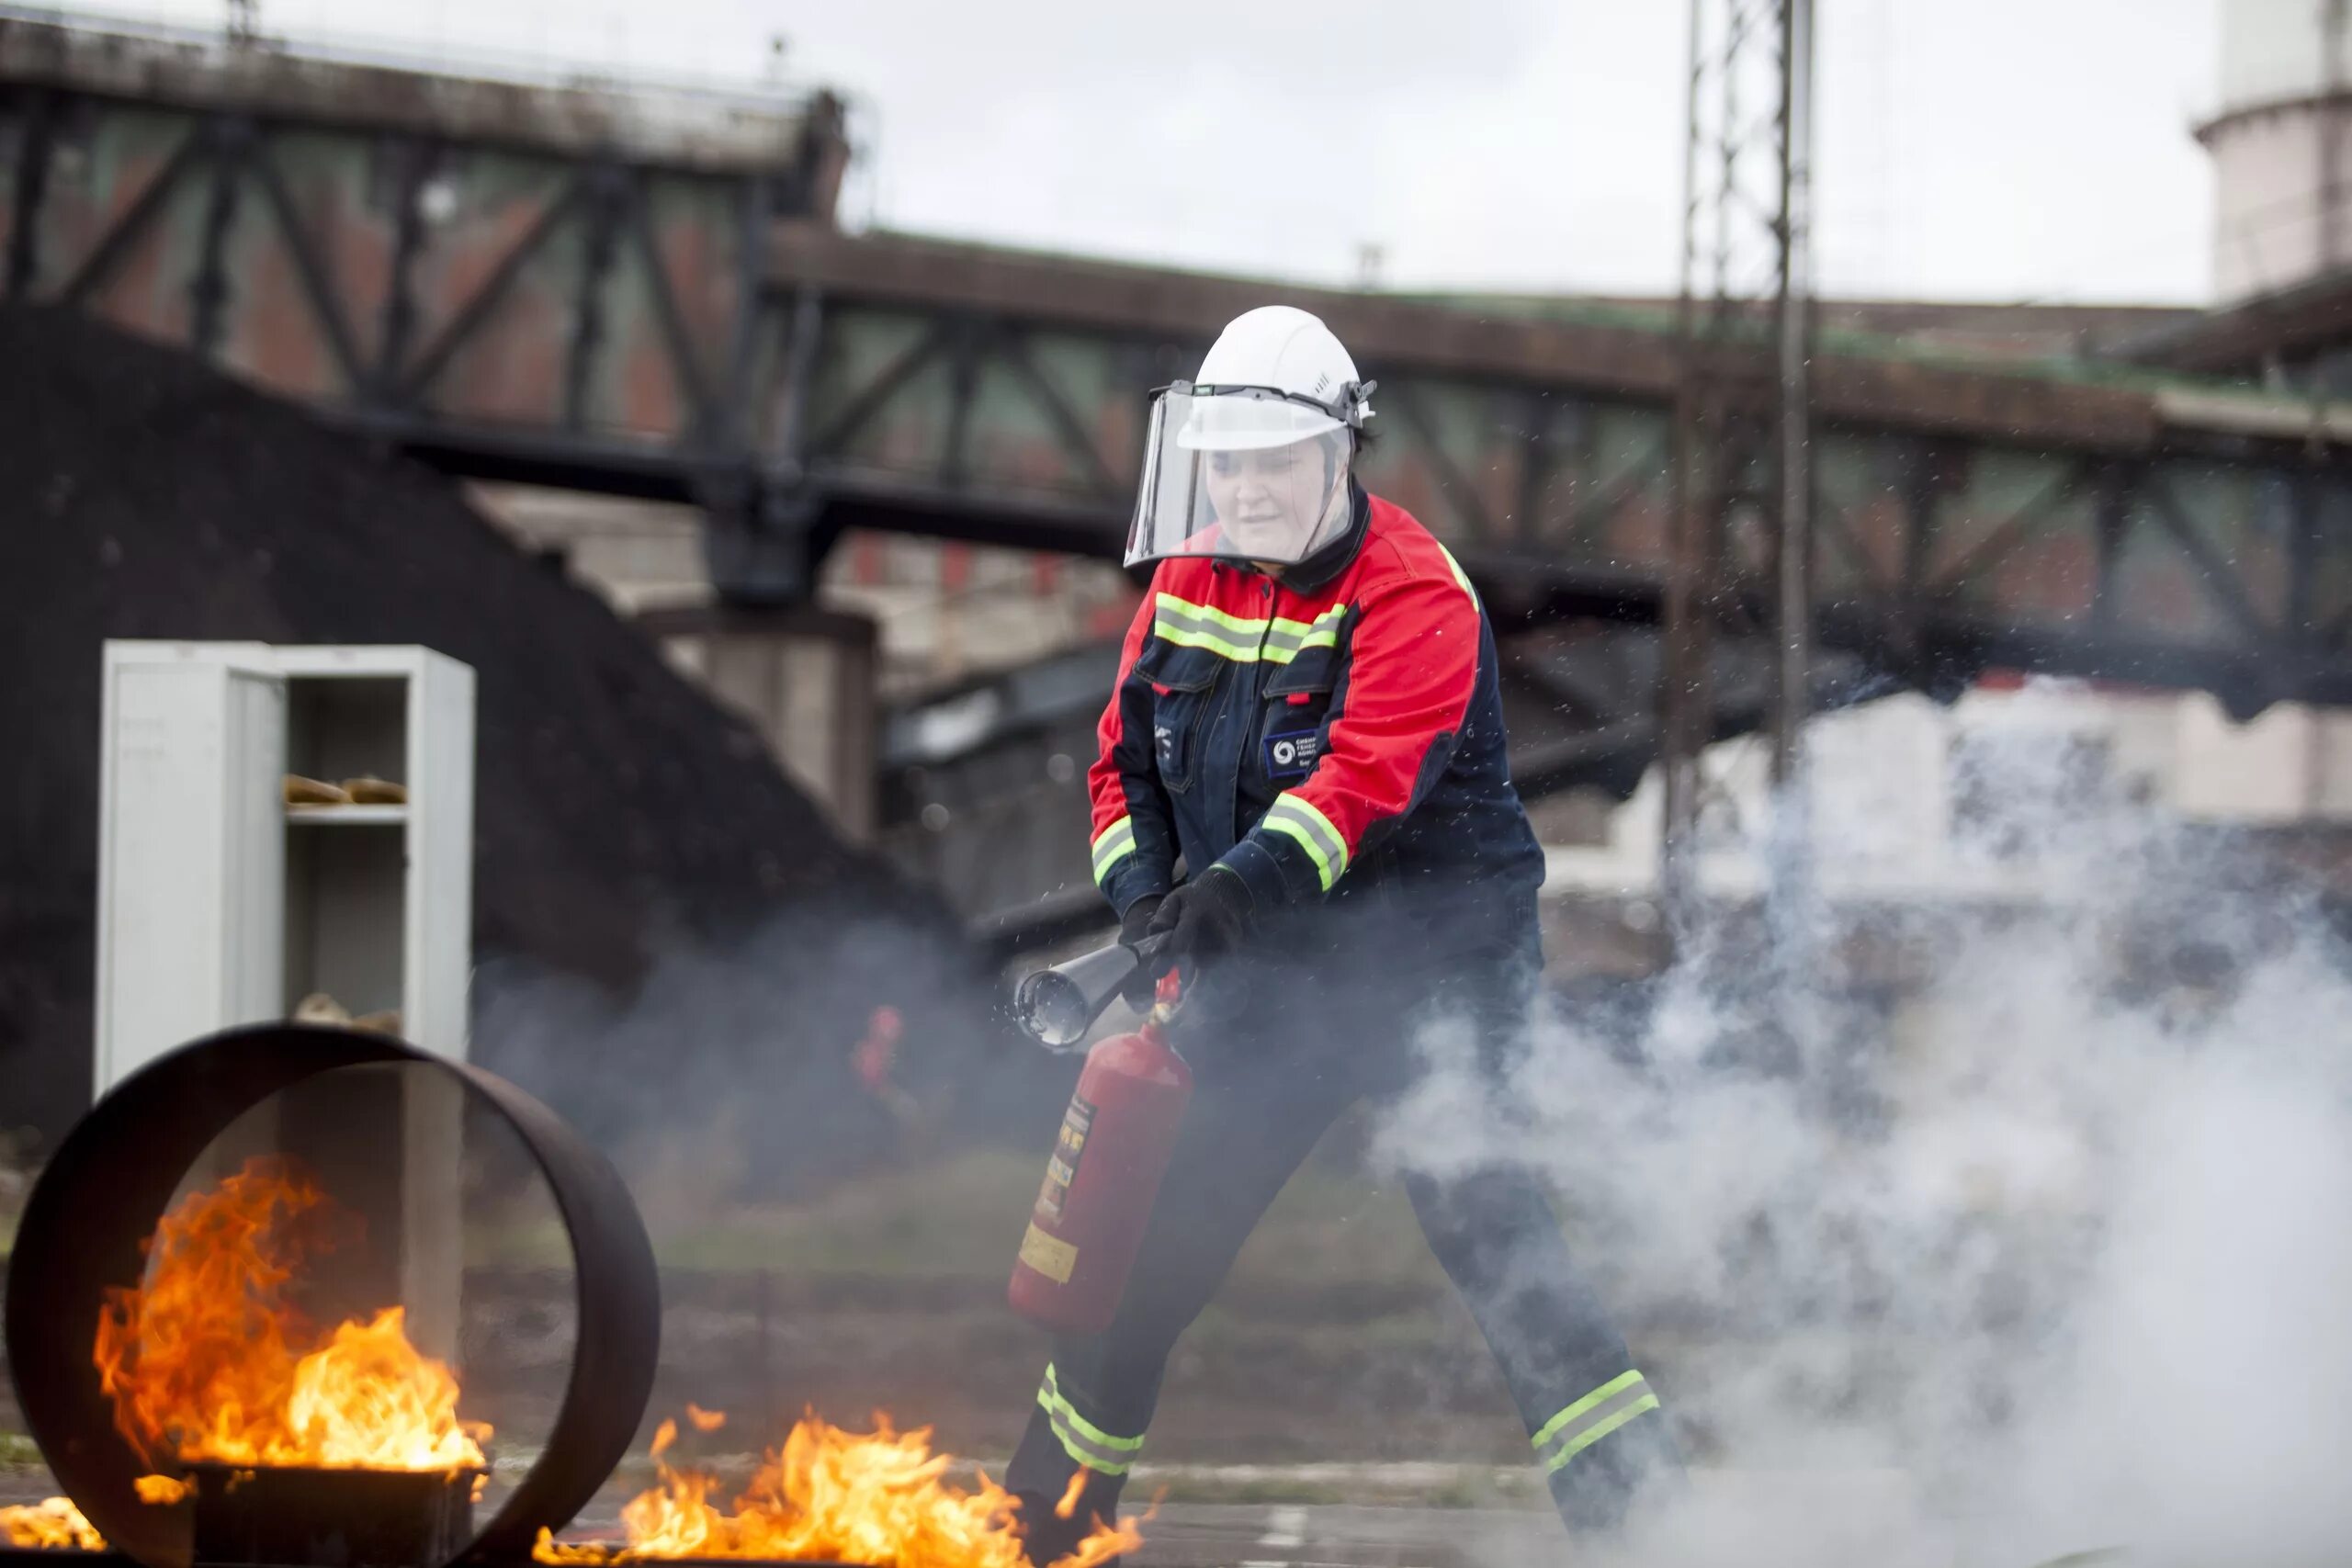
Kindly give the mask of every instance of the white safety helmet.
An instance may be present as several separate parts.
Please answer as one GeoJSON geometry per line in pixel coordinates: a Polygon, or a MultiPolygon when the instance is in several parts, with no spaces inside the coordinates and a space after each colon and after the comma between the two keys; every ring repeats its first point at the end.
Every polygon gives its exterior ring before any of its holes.
{"type": "Polygon", "coordinates": [[[1347,481],[1357,432],[1370,416],[1369,393],[1345,347],[1319,319],[1292,306],[1268,306],[1250,310],[1229,323],[1204,360],[1196,382],[1172,384],[1154,399],[1144,469],[1125,558],[1128,564],[1177,555],[1233,557],[1275,567],[1296,563],[1346,531],[1350,499],[1347,481]]]}

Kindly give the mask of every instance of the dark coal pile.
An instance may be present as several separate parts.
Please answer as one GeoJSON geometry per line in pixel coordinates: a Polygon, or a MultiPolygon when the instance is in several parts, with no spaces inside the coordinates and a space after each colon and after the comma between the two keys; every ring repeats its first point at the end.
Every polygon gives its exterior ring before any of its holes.
{"type": "Polygon", "coordinates": [[[439,475],[374,451],[188,359],[61,312],[0,310],[0,1124],[60,1129],[87,1098],[102,638],[121,637],[424,644],[468,662],[478,671],[477,1056],[537,1088],[598,1130],[662,1110],[691,1118],[687,1094],[859,1095],[844,1059],[875,1004],[899,1004],[912,1041],[974,1037],[987,1012],[956,929],[936,905],[842,842],[769,761],[758,738],[674,673],[597,599],[512,547],[439,475]],[[547,970],[582,978],[562,995],[573,1035],[505,1048],[480,1008],[525,1033],[514,997],[547,995],[547,970]],[[638,987],[674,993],[633,1027],[638,987]],[[729,991],[744,964],[761,968],[754,1002],[729,991]],[[695,954],[684,979],[662,977],[675,953],[695,954]]]}

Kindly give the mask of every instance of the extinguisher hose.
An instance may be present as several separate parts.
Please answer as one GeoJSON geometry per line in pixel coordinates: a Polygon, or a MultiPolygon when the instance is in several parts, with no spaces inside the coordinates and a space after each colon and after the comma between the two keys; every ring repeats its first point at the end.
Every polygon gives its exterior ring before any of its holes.
{"type": "Polygon", "coordinates": [[[1146,1027],[1158,1035],[1171,1023],[1181,1007],[1182,998],[1182,982],[1179,970],[1171,966],[1157,982],[1154,1003],[1147,1015],[1146,1027]]]}

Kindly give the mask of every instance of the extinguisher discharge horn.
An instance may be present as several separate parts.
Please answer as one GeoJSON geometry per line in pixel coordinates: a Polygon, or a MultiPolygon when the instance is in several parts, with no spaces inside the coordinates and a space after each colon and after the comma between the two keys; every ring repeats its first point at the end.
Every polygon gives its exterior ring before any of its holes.
{"type": "Polygon", "coordinates": [[[1096,1020],[1128,980],[1139,962],[1134,950],[1115,942],[1052,967],[1033,972],[1020,980],[1014,997],[1015,1013],[1023,1030],[1049,1048],[1065,1049],[1081,1043],[1096,1020]]]}

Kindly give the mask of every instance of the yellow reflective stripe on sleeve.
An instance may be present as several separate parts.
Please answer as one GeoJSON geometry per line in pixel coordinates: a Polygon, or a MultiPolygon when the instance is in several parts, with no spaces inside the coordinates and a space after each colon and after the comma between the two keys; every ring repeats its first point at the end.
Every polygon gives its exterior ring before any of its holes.
{"type": "Polygon", "coordinates": [[[1478,604],[1478,596],[1466,574],[1447,547],[1439,542],[1438,547],[1457,582],[1470,598],[1475,608],[1478,604]]]}
{"type": "Polygon", "coordinates": [[[1321,889],[1328,892],[1347,869],[1349,858],[1345,839],[1320,810],[1299,795],[1287,792],[1279,795],[1261,819],[1261,826],[1290,837],[1306,850],[1317,868],[1321,889]]]}
{"type": "Polygon", "coordinates": [[[1092,863],[1095,880],[1100,885],[1117,863],[1133,852],[1136,847],[1131,818],[1122,817],[1102,830],[1092,841],[1092,863]]]}
{"type": "Polygon", "coordinates": [[[1270,812],[1261,824],[1269,831],[1282,833],[1298,843],[1317,866],[1319,884],[1323,891],[1329,891],[1335,881],[1324,852],[1305,826],[1290,819],[1274,818],[1270,812]]]}
{"type": "Polygon", "coordinates": [[[1143,1445],[1143,1438],[1120,1438],[1108,1433],[1088,1422],[1059,1394],[1055,1369],[1049,1364],[1036,1401],[1047,1415],[1053,1433],[1074,1462],[1109,1475],[1125,1475],[1143,1445]]]}
{"type": "Polygon", "coordinates": [[[1553,1416],[1532,1438],[1532,1445],[1544,1460],[1546,1472],[1558,1470],[1577,1455],[1642,1414],[1660,1408],[1660,1403],[1638,1370],[1629,1371],[1577,1400],[1553,1416]]]}

